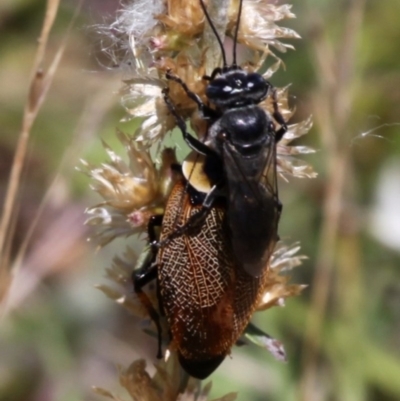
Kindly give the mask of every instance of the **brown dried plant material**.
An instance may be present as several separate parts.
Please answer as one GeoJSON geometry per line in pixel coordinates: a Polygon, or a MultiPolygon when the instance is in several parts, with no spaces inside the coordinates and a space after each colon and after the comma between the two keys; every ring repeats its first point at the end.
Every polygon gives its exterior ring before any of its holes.
{"type": "Polygon", "coordinates": [[[167,13],[159,15],[156,18],[165,25],[165,32],[181,35],[186,42],[187,39],[192,40],[202,32],[204,28],[204,21],[205,19],[199,1],[175,0],[168,0],[167,5],[167,13]]]}
{"type": "MultiPolygon", "coordinates": [[[[119,368],[119,378],[121,386],[126,390],[131,400],[136,401],[207,401],[209,393],[211,389],[211,382],[201,388],[198,380],[189,379],[185,390],[181,392],[172,377],[162,367],[157,367],[158,373],[152,379],[146,371],[146,362],[141,359],[134,362],[126,369],[119,368]]],[[[100,387],[93,387],[93,390],[98,394],[116,401],[127,401],[127,398],[122,398],[100,387]]],[[[237,393],[233,392],[211,401],[234,401],[237,397],[237,393]]]]}
{"type": "Polygon", "coordinates": [[[81,161],[84,167],[81,171],[88,175],[92,181],[91,188],[103,198],[103,202],[87,209],[88,218],[85,224],[93,226],[96,230],[93,237],[100,246],[104,246],[115,238],[121,236],[127,236],[144,231],[151,216],[162,212],[168,195],[175,181],[173,172],[170,168],[171,164],[176,163],[176,159],[174,151],[168,148],[164,149],[161,155],[162,162],[160,169],[156,169],[148,151],[144,149],[140,144],[121,132],[118,132],[118,137],[127,152],[129,163],[126,162],[104,143],[103,144],[110,159],[110,163],[104,163],[99,167],[92,166],[85,161],[81,161]]]}
{"type": "MultiPolygon", "coordinates": [[[[270,47],[275,47],[279,52],[284,52],[288,49],[293,49],[293,45],[282,42],[281,39],[299,39],[300,37],[296,32],[290,29],[277,25],[277,22],[286,19],[295,18],[295,16],[291,11],[291,5],[285,4],[279,6],[263,0],[253,0],[251,1],[244,1],[242,13],[246,17],[241,19],[238,35],[238,41],[251,49],[263,52],[271,52],[270,47]]],[[[238,15],[238,10],[239,0],[235,0],[231,2],[229,10],[229,18],[228,31],[233,36],[238,15]]]]}

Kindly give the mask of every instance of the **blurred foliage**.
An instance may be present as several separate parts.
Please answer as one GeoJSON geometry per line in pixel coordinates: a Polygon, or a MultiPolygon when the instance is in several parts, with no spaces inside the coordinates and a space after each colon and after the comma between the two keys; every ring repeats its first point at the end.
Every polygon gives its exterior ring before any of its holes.
{"type": "MultiPolygon", "coordinates": [[[[291,241],[301,240],[302,250],[309,258],[295,273],[294,281],[311,284],[301,297],[289,301],[287,307],[254,317],[262,328],[285,344],[290,361],[283,365],[251,346],[237,348],[212,377],[214,397],[239,390],[239,400],[302,400],[307,393],[307,400],[391,401],[400,399],[400,236],[396,235],[400,226],[399,202],[400,198],[400,122],[398,110],[400,101],[400,58],[398,54],[400,2],[368,0],[356,36],[353,76],[348,88],[352,93],[351,102],[347,105],[349,117],[340,133],[341,149],[351,154],[345,168],[340,220],[337,225],[333,269],[329,276],[328,297],[313,370],[319,382],[308,394],[304,388],[310,342],[304,340],[314,305],[312,301],[323,226],[326,218],[323,203],[331,182],[328,163],[330,150],[323,141],[321,124],[317,123],[310,135],[302,141],[318,149],[318,153],[309,157],[319,174],[317,180],[282,182],[281,193],[284,209],[280,232],[282,237],[291,241]]],[[[13,252],[17,255],[29,228],[46,199],[21,267],[25,275],[17,275],[10,292],[9,309],[3,316],[0,329],[0,400],[14,401],[99,399],[91,391],[92,385],[118,390],[116,364],[126,366],[139,356],[155,362],[156,343],[142,333],[140,323],[109,302],[94,288],[121,243],[96,253],[86,241],[83,210],[98,201],[88,189],[86,177],[74,171],[81,157],[94,162],[105,159],[100,137],[117,150],[115,126],[132,133],[132,125],[119,123],[124,114],[118,99],[121,75],[99,64],[98,40],[90,26],[112,15],[117,5],[114,0],[86,1],[78,21],[69,38],[66,51],[45,104],[34,126],[20,194],[13,252]]],[[[4,197],[26,97],[30,71],[45,9],[45,2],[36,0],[8,0],[0,4],[0,167],[0,200],[4,197]]],[[[293,2],[297,19],[288,22],[303,38],[295,44],[296,50],[283,55],[287,69],[272,77],[275,85],[285,85],[290,82],[296,122],[316,113],[315,100],[321,95],[320,88],[333,77],[321,75],[317,43],[324,48],[341,49],[351,37],[342,37],[350,1],[308,0],[293,2]]],[[[57,51],[77,2],[64,0],[50,39],[49,58],[57,51]]],[[[333,58],[338,68],[343,68],[339,58],[333,58]]]]}

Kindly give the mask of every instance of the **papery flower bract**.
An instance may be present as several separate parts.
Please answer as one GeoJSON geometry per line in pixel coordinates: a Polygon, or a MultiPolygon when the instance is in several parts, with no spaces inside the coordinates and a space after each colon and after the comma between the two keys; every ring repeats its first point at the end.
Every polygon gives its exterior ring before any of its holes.
{"type": "Polygon", "coordinates": [[[302,263],[300,262],[307,257],[300,255],[294,255],[299,251],[300,247],[297,243],[291,246],[284,245],[279,241],[272,256],[269,263],[269,274],[268,278],[261,301],[257,307],[257,311],[266,310],[273,306],[283,306],[286,298],[298,295],[306,286],[297,284],[289,285],[290,276],[282,275],[280,273],[289,271],[302,263]]]}
{"type": "Polygon", "coordinates": [[[288,130],[280,141],[277,146],[277,170],[280,176],[285,179],[287,175],[290,175],[299,178],[314,178],[318,175],[309,164],[301,159],[293,157],[295,155],[315,153],[315,149],[305,146],[289,146],[290,142],[308,133],[312,126],[312,119],[310,116],[308,119],[296,124],[288,125],[288,130]]]}
{"type": "Polygon", "coordinates": [[[98,193],[104,200],[104,204],[113,208],[129,212],[152,202],[157,197],[157,172],[148,152],[140,148],[138,143],[119,131],[117,134],[119,139],[126,149],[129,160],[129,164],[122,160],[108,145],[103,142],[103,145],[110,159],[109,163],[104,163],[99,167],[94,167],[85,162],[83,162],[87,170],[86,172],[93,180],[91,186],[94,191],[98,193]]]}
{"type": "Polygon", "coordinates": [[[126,213],[120,210],[117,210],[111,207],[103,206],[97,206],[86,209],[85,213],[89,216],[85,222],[85,224],[92,227],[93,231],[90,238],[95,240],[98,245],[102,247],[118,237],[126,237],[136,233],[142,232],[143,228],[135,227],[129,224],[126,213]]]}
{"type": "Polygon", "coordinates": [[[162,139],[165,134],[174,127],[174,121],[169,112],[162,97],[162,90],[164,86],[163,82],[150,76],[146,77],[139,76],[125,81],[125,86],[122,90],[121,103],[129,115],[122,121],[126,121],[133,118],[145,118],[139,126],[135,133],[135,138],[140,142],[147,147],[157,141],[162,139]]]}
{"type": "Polygon", "coordinates": [[[142,232],[146,229],[150,217],[163,211],[166,199],[174,183],[174,174],[169,167],[176,162],[175,154],[172,149],[164,149],[161,156],[162,160],[160,169],[156,169],[148,151],[141,148],[137,141],[118,131],[118,137],[127,152],[129,163],[127,163],[103,142],[103,144],[110,159],[109,163],[104,163],[99,167],[94,167],[83,161],[84,171],[92,180],[91,188],[103,198],[103,202],[87,209],[86,213],[90,216],[85,223],[94,227],[95,231],[92,236],[100,246],[104,246],[117,237],[126,236],[142,232]]]}
{"type": "Polygon", "coordinates": [[[179,34],[187,38],[192,38],[200,34],[204,28],[204,16],[199,1],[175,0],[168,0],[168,9],[166,14],[157,16],[158,20],[162,22],[165,27],[165,31],[171,31],[179,34]]]}
{"type": "MultiPolygon", "coordinates": [[[[275,22],[285,19],[296,17],[291,11],[291,5],[284,5],[278,6],[262,0],[253,0],[249,1],[244,0],[242,14],[246,17],[241,19],[238,34],[238,41],[243,44],[254,50],[265,52],[271,45],[281,52],[285,52],[288,48],[293,49],[292,45],[281,42],[281,39],[297,39],[301,37],[293,30],[279,26],[275,22]]],[[[231,1],[229,17],[229,29],[232,36],[236,27],[238,15],[238,8],[239,0],[231,1]]]]}
{"type": "MultiPolygon", "coordinates": [[[[291,146],[290,143],[294,140],[308,133],[312,126],[312,118],[311,117],[299,123],[287,125],[287,130],[277,145],[277,170],[279,175],[286,180],[286,176],[293,176],[299,178],[315,178],[317,174],[310,165],[306,162],[293,156],[297,155],[315,153],[314,149],[306,146],[291,146]]],[[[294,112],[289,108],[288,99],[288,87],[284,88],[277,88],[275,91],[278,108],[285,121],[289,121],[294,112]]],[[[272,99],[268,96],[260,105],[266,112],[272,115],[273,111],[272,99]]],[[[272,75],[273,71],[269,70],[262,76],[267,79],[272,75]]]]}

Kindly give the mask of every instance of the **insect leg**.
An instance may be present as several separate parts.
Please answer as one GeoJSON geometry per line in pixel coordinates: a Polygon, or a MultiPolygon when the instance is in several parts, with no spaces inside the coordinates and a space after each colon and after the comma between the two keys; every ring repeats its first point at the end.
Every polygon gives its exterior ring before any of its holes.
{"type": "Polygon", "coordinates": [[[164,100],[168,108],[171,113],[175,118],[176,122],[182,133],[184,139],[188,146],[199,153],[206,156],[215,156],[213,151],[206,145],[191,135],[187,130],[185,120],[177,113],[176,109],[169,96],[169,88],[164,88],[162,93],[163,93],[164,100]]]}
{"type": "Polygon", "coordinates": [[[197,105],[203,116],[206,119],[212,118],[216,118],[216,112],[205,104],[197,94],[190,90],[186,83],[179,77],[171,73],[171,71],[167,71],[166,76],[167,79],[175,82],[179,84],[185,92],[189,98],[193,100],[197,105]]]}
{"type": "Polygon", "coordinates": [[[203,110],[206,106],[198,95],[190,90],[184,81],[179,77],[171,73],[171,71],[167,71],[166,76],[167,79],[175,82],[179,84],[185,92],[189,98],[193,100],[197,105],[200,110],[203,111],[203,110]]]}
{"type": "Polygon", "coordinates": [[[215,185],[208,193],[203,201],[201,209],[196,213],[189,217],[186,223],[181,227],[177,229],[170,235],[164,240],[158,243],[157,246],[159,248],[168,245],[172,240],[192,231],[201,227],[210,211],[219,193],[219,186],[215,185]]]}
{"type": "Polygon", "coordinates": [[[287,132],[288,128],[286,122],[283,117],[280,111],[279,111],[277,99],[277,93],[276,89],[271,86],[272,88],[272,103],[274,111],[273,114],[274,119],[281,125],[280,129],[275,133],[275,139],[276,143],[280,141],[285,133],[287,132]]]}
{"type": "Polygon", "coordinates": [[[158,347],[157,358],[162,359],[162,331],[159,314],[154,307],[146,293],[143,291],[143,287],[152,281],[157,279],[157,265],[155,262],[156,253],[153,245],[156,240],[155,227],[161,225],[163,215],[156,215],[151,217],[148,226],[148,232],[150,245],[144,252],[138,263],[139,267],[135,269],[132,275],[132,278],[134,290],[143,306],[145,307],[148,312],[150,317],[156,325],[158,337],[158,347]]]}
{"type": "Polygon", "coordinates": [[[150,243],[150,244],[156,241],[156,238],[155,227],[160,227],[162,223],[164,214],[157,214],[159,215],[154,215],[150,217],[147,228],[148,235],[148,239],[150,243]]]}

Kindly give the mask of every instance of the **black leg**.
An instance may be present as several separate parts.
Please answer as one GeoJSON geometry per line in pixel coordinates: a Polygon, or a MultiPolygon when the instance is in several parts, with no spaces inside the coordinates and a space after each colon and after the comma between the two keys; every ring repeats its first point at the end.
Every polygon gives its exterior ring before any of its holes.
{"type": "Polygon", "coordinates": [[[187,234],[193,233],[201,227],[210,211],[216,199],[220,193],[220,187],[216,184],[208,193],[204,200],[202,204],[202,208],[195,214],[191,216],[183,226],[177,229],[163,241],[157,243],[157,248],[163,247],[169,244],[172,240],[181,236],[187,234]]]}
{"type": "Polygon", "coordinates": [[[287,131],[288,129],[286,122],[283,117],[279,110],[278,106],[277,99],[276,89],[271,86],[272,90],[272,102],[274,111],[273,114],[274,119],[281,125],[281,127],[275,134],[275,140],[277,144],[282,138],[283,136],[287,131]]]}
{"type": "Polygon", "coordinates": [[[148,237],[149,243],[151,244],[157,241],[157,235],[156,237],[155,227],[160,227],[162,223],[163,218],[164,214],[159,214],[161,215],[154,215],[150,217],[147,227],[148,237]]]}
{"type": "Polygon", "coordinates": [[[147,295],[143,290],[144,286],[157,278],[157,267],[154,263],[149,266],[144,266],[144,271],[134,272],[132,276],[134,290],[138,297],[140,301],[147,310],[151,319],[153,320],[155,324],[157,329],[158,339],[158,347],[157,358],[160,359],[162,358],[162,330],[160,321],[160,317],[158,313],[155,309],[147,295]]]}
{"type": "Polygon", "coordinates": [[[177,229],[170,235],[164,240],[156,244],[158,248],[167,246],[170,242],[179,237],[186,234],[193,234],[201,227],[211,209],[203,206],[197,213],[191,216],[183,226],[177,229]]]}
{"type": "Polygon", "coordinates": [[[181,176],[182,174],[182,168],[181,164],[177,163],[172,163],[170,167],[172,172],[179,173],[181,176]]]}
{"type": "Polygon", "coordinates": [[[176,109],[169,96],[169,89],[164,87],[163,92],[164,100],[168,108],[171,113],[175,118],[176,122],[182,133],[184,139],[188,146],[199,153],[203,155],[208,156],[214,155],[214,153],[208,146],[201,142],[190,134],[187,130],[185,120],[177,113],[176,109]]]}
{"type": "Polygon", "coordinates": [[[198,95],[190,90],[186,84],[182,79],[175,75],[169,70],[168,70],[166,74],[166,78],[175,82],[179,84],[183,89],[189,98],[193,100],[197,105],[200,111],[203,111],[206,106],[198,95]]]}
{"type": "Polygon", "coordinates": [[[163,215],[155,215],[150,218],[147,229],[150,245],[146,247],[138,261],[138,267],[133,271],[132,278],[134,290],[143,306],[145,307],[148,312],[150,317],[156,325],[158,338],[158,347],[157,358],[162,358],[162,331],[159,314],[154,307],[146,293],[143,291],[143,287],[152,281],[157,279],[157,266],[155,262],[156,254],[156,250],[153,245],[156,241],[157,237],[156,236],[155,227],[161,225],[163,217],[163,215]]]}
{"type": "Polygon", "coordinates": [[[204,104],[204,103],[198,95],[189,89],[186,83],[179,77],[173,74],[169,71],[166,72],[166,78],[175,82],[179,84],[185,92],[189,98],[193,100],[197,105],[204,119],[215,119],[219,117],[219,113],[212,109],[208,106],[204,104]]]}

